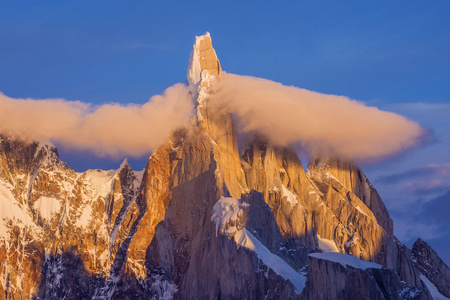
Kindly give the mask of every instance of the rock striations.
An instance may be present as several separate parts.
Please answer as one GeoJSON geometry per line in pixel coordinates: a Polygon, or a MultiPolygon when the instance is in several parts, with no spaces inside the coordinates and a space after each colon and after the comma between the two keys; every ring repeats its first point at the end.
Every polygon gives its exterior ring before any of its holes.
{"type": "Polygon", "coordinates": [[[418,240],[411,251],[393,236],[393,223],[381,199],[362,171],[355,164],[337,159],[311,159],[306,172],[293,148],[274,145],[262,136],[256,136],[239,150],[232,115],[225,110],[209,107],[208,102],[214,83],[220,79],[222,70],[208,34],[197,37],[190,58],[187,76],[197,113],[189,126],[178,130],[152,154],[145,169],[140,172],[133,171],[125,160],[117,171],[90,170],[78,174],[60,160],[54,147],[0,135],[0,275],[1,299],[306,299],[432,299],[431,291],[437,290],[442,297],[449,296],[450,271],[428,244],[418,240]]]}

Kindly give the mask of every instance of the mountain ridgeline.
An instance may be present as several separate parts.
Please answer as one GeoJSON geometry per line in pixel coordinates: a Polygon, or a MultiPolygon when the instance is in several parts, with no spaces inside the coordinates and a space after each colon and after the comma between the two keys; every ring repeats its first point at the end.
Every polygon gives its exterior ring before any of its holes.
{"type": "Polygon", "coordinates": [[[293,299],[429,299],[450,297],[450,270],[425,242],[418,240],[411,251],[393,235],[393,223],[381,198],[359,167],[351,162],[335,159],[311,159],[305,171],[294,149],[273,144],[262,136],[256,136],[239,151],[236,133],[231,113],[207,105],[211,89],[222,73],[209,33],[196,38],[187,74],[193,100],[196,104],[196,113],[190,125],[177,131],[152,154],[144,171],[134,172],[126,161],[115,171],[90,170],[78,174],[59,159],[57,150],[51,146],[0,135],[0,267],[0,299],[293,299]]]}

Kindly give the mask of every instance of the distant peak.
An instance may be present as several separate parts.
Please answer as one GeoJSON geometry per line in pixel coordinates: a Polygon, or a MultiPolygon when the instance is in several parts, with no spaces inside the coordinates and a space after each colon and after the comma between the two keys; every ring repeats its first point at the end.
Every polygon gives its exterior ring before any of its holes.
{"type": "Polygon", "coordinates": [[[416,247],[423,246],[429,247],[429,245],[419,237],[415,242],[414,241],[413,247],[416,246],[416,247]]]}
{"type": "Polygon", "coordinates": [[[121,164],[119,168],[119,170],[121,170],[126,167],[128,166],[129,167],[128,161],[126,157],[121,164]]]}

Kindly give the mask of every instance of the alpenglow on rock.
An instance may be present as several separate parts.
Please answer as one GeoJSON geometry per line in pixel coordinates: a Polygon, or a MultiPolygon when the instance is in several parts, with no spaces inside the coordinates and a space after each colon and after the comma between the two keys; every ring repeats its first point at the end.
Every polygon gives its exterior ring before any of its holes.
{"type": "Polygon", "coordinates": [[[1,299],[324,299],[433,299],[430,290],[444,297],[449,289],[450,276],[435,252],[422,242],[416,242],[412,251],[398,241],[393,234],[392,221],[381,199],[360,168],[350,162],[318,158],[310,161],[306,173],[293,147],[276,145],[263,136],[254,136],[239,150],[233,119],[228,111],[209,108],[208,104],[211,88],[221,77],[221,67],[208,33],[196,38],[189,62],[187,75],[197,113],[190,125],[177,131],[153,153],[144,171],[134,171],[125,161],[118,170],[90,170],[78,174],[59,159],[57,150],[53,146],[27,142],[14,137],[0,136],[0,200],[1,210],[0,229],[1,299]]]}
{"type": "Polygon", "coordinates": [[[187,74],[188,83],[192,90],[194,99],[201,104],[208,95],[210,86],[213,84],[218,76],[222,71],[221,66],[214,49],[212,45],[210,34],[207,32],[205,35],[196,37],[196,40],[191,53],[189,63],[187,74]]]}

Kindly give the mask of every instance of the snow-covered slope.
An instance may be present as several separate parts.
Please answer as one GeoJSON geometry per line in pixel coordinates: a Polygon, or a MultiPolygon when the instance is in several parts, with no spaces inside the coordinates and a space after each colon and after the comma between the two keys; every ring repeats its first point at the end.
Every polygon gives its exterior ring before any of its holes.
{"type": "Polygon", "coordinates": [[[326,260],[338,263],[345,267],[348,266],[365,270],[365,269],[372,268],[381,268],[382,266],[378,264],[371,262],[364,261],[355,257],[350,255],[333,252],[329,252],[327,253],[313,253],[308,256],[310,256],[315,258],[320,259],[326,260]]]}
{"type": "MultiPolygon", "coordinates": [[[[135,200],[142,176],[136,175],[125,162],[118,170],[103,171],[94,169],[83,173],[76,173],[59,159],[57,151],[53,146],[27,142],[14,138],[2,137],[0,152],[0,256],[2,264],[1,284],[7,295],[16,295],[20,292],[25,297],[36,297],[39,293],[38,284],[45,281],[47,275],[44,271],[47,265],[54,265],[53,258],[59,257],[69,249],[73,254],[83,257],[84,267],[87,273],[109,274],[116,250],[111,246],[121,242],[126,236],[117,239],[109,233],[109,227],[106,221],[110,215],[114,214],[114,209],[105,210],[105,204],[115,193],[119,199],[127,199],[131,202],[135,200]],[[121,176],[125,169],[133,178],[133,182],[125,182],[121,176]],[[116,183],[122,183],[120,191],[114,189],[116,183]]],[[[116,228],[121,228],[124,220],[116,220],[116,228]]],[[[61,272],[51,276],[62,276],[65,271],[61,266],[61,272]]],[[[120,204],[116,200],[115,210],[121,210],[120,204]]]]}
{"type": "Polygon", "coordinates": [[[228,197],[223,197],[218,200],[214,206],[211,220],[216,224],[216,232],[233,238],[237,246],[245,248],[255,252],[257,256],[266,266],[285,279],[290,281],[295,287],[297,293],[300,294],[305,285],[306,277],[295,270],[284,260],[277,255],[273,253],[265,246],[248,230],[244,227],[240,227],[244,224],[239,220],[243,218],[244,211],[241,207],[249,208],[249,203],[242,203],[241,200],[228,197]]]}

